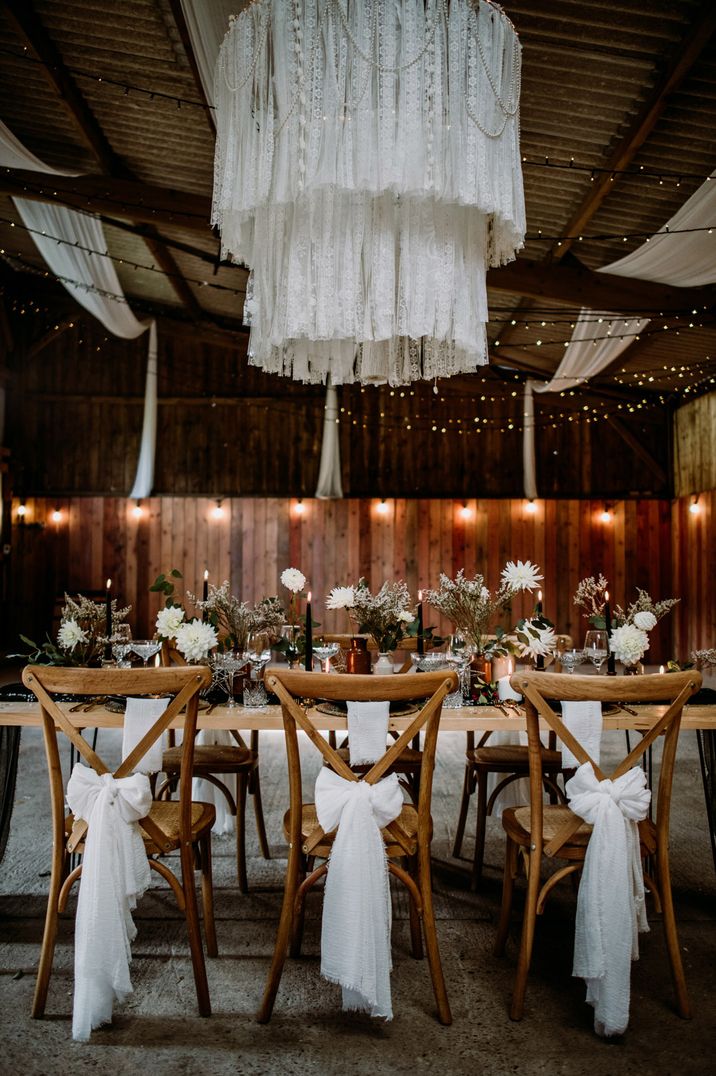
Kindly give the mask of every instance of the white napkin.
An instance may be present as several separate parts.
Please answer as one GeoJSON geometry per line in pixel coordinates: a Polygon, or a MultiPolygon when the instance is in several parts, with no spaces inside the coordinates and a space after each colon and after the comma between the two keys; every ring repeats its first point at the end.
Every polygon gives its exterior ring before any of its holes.
{"type": "MultiPolygon", "coordinates": [[[[600,758],[600,749],[603,724],[601,703],[594,701],[568,702],[561,702],[563,723],[598,766],[600,758]]],[[[562,760],[564,768],[575,768],[580,766],[580,762],[566,746],[560,744],[562,755],[562,760]]]]}
{"type": "MultiPolygon", "coordinates": [[[[165,711],[170,702],[168,698],[155,699],[135,698],[127,698],[123,732],[122,758],[125,759],[165,711]]],[[[137,773],[156,773],[162,771],[163,741],[165,736],[161,735],[140,760],[133,772],[137,773]]]]}
{"type": "MultiPolygon", "coordinates": [[[[235,819],[231,812],[226,798],[222,791],[210,781],[195,777],[192,782],[192,800],[213,804],[216,812],[216,818],[211,832],[219,836],[231,834],[235,832],[235,819]]],[[[229,730],[219,729],[201,729],[196,738],[195,745],[209,745],[238,746],[229,730]]],[[[237,794],[237,780],[235,774],[221,774],[217,777],[225,784],[236,801],[237,794]]]]}
{"type": "Polygon", "coordinates": [[[147,815],[151,806],[152,796],[148,778],[143,773],[116,780],[111,774],[100,775],[79,762],[74,767],[67,789],[67,802],[74,815],[88,822],[75,926],[75,983],[73,1013],[73,1039],[87,1042],[92,1029],[111,1022],[114,999],[121,1001],[133,990],[129,974],[130,944],[137,932],[130,913],[150,882],[150,868],[137,821],[147,815]]]}
{"type": "Polygon", "coordinates": [[[350,761],[351,765],[357,765],[374,762],[385,754],[389,714],[389,702],[361,702],[349,701],[347,705],[350,761]]]}
{"type": "Polygon", "coordinates": [[[392,1019],[390,973],[392,966],[390,946],[391,906],[387,857],[380,829],[400,815],[403,799],[396,774],[391,774],[373,785],[360,781],[348,781],[325,766],[320,772],[314,789],[318,821],[326,833],[338,828],[331,853],[324,894],[321,948],[321,975],[342,987],[343,1009],[369,1012],[372,1016],[392,1019]]]}
{"type": "Polygon", "coordinates": [[[638,932],[648,930],[644,902],[644,887],[637,821],[646,817],[651,797],[643,770],[636,766],[615,780],[598,781],[590,764],[582,764],[566,786],[571,809],[594,827],[588,846],[578,895],[573,972],[587,982],[587,1002],[594,1007],[594,1026],[597,1034],[608,1036],[623,1033],[628,1023],[629,1011],[631,961],[638,958],[638,932]]]}

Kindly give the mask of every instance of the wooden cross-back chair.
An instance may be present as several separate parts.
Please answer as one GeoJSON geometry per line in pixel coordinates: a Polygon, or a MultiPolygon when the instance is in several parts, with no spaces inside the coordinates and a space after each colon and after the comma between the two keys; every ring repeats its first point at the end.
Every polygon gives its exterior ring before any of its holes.
{"type": "MultiPolygon", "coordinates": [[[[271,859],[263,813],[259,769],[259,731],[251,731],[249,745],[245,741],[238,730],[229,730],[235,744],[196,744],[194,750],[194,776],[201,778],[218,788],[226,800],[230,813],[235,817],[237,874],[240,891],[248,894],[245,827],[247,794],[252,797],[259,845],[264,859],[271,859]],[[220,777],[232,775],[236,777],[236,797],[220,777]]],[[[181,765],[182,749],[171,742],[163,757],[163,768],[168,780],[159,794],[168,793],[176,781],[181,765]]],[[[178,650],[166,644],[162,647],[161,660],[163,666],[186,665],[185,660],[178,650]]]]}
{"type": "Polygon", "coordinates": [[[694,671],[664,675],[601,677],[530,672],[514,674],[510,684],[525,696],[530,770],[530,804],[504,810],[502,820],[506,835],[506,853],[502,903],[495,945],[496,956],[503,954],[509,929],[514,884],[522,852],[527,874],[527,890],[518,963],[510,1012],[511,1019],[521,1020],[533,944],[536,916],[542,912],[549,893],[561,879],[582,869],[592,828],[566,806],[543,804],[543,747],[540,736],[540,718],[570,750],[582,765],[589,761],[598,780],[618,778],[640,762],[657,737],[664,736],[654,819],[649,817],[638,823],[642,857],[655,856],[656,876],[644,875],[645,885],[654,897],[656,912],[661,911],[678,1013],[688,1019],[691,1013],[678,941],[671,888],[668,841],[671,795],[675,757],[683,706],[701,686],[701,674],[694,671]],[[602,771],[549,705],[550,700],[577,701],[668,703],[664,712],[608,776],[602,771]],[[542,856],[567,861],[542,884],[540,873],[542,856]]]}
{"type": "Polygon", "coordinates": [[[210,1016],[211,1008],[200,929],[194,873],[197,862],[200,868],[203,913],[207,952],[212,956],[218,955],[214,918],[211,855],[211,829],[215,819],[214,806],[191,800],[192,768],[199,690],[210,682],[211,674],[207,667],[124,669],[63,668],[27,665],[23,672],[23,682],[39,700],[50,785],[53,834],[52,862],[47,912],[32,1012],[34,1019],[44,1015],[54,953],[59,914],[65,910],[71,887],[80,876],[82,865],[70,871],[70,854],[83,852],[88,823],[65,815],[65,798],[58,740],[60,731],[71,741],[84,763],[100,774],[113,772],[115,779],[131,775],[139,761],[183,710],[184,739],[178,801],[153,801],[149,814],[138,822],[151,867],[168,882],[185,917],[200,1016],[210,1016]],[[115,771],[111,771],[52,695],[65,693],[96,696],[138,696],[156,694],[173,696],[166,709],[115,771]],[[180,854],[181,879],[164,862],[155,858],[178,850],[180,854]]]}
{"type": "Polygon", "coordinates": [[[298,731],[303,730],[323,757],[324,763],[346,780],[375,783],[388,773],[410,740],[423,729],[425,733],[418,805],[404,804],[400,816],[382,831],[391,873],[408,887],[412,952],[417,959],[423,956],[423,934],[440,1023],[451,1024],[451,1015],[441,965],[432,900],[430,845],[432,837],[431,798],[437,736],[443,698],[458,686],[455,672],[426,673],[414,676],[390,676],[322,674],[271,669],[267,676],[267,686],[281,701],[286,738],[291,806],[283,819],[289,853],[282,910],[271,967],[258,1018],[263,1023],[270,1019],[289,946],[292,957],[300,954],[306,892],[330,869],[328,861],[335,833],[325,834],[318,822],[314,803],[303,803],[298,731]],[[334,701],[419,701],[423,703],[406,728],[367,773],[356,774],[316,728],[300,701],[323,699],[334,701]],[[314,868],[315,858],[324,861],[314,868]]]}

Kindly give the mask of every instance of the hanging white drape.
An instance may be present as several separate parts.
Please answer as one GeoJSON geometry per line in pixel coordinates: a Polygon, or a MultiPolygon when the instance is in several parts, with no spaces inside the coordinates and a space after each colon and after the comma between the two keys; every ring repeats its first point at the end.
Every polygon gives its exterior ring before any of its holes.
{"type": "Polygon", "coordinates": [[[65,176],[74,176],[80,174],[73,171],[58,169],[48,165],[33,154],[21,143],[4,123],[0,119],[0,166],[4,168],[13,168],[65,176]]]}
{"type": "Polygon", "coordinates": [[[156,443],[157,419],[157,335],[156,320],[150,322],[142,433],[136,473],[132,489],[129,495],[131,499],[139,500],[150,496],[153,487],[156,443]]]}
{"type": "Polygon", "coordinates": [[[181,5],[197,67],[206,99],[209,104],[214,104],[214,72],[222,40],[229,26],[229,20],[247,5],[243,3],[230,0],[213,0],[209,3],[204,0],[181,0],[181,5]]]}
{"type": "MultiPolygon", "coordinates": [[[[596,271],[613,275],[641,279],[676,287],[699,287],[716,282],[716,249],[714,236],[707,230],[716,225],[716,169],[659,232],[629,255],[596,271]]],[[[533,381],[525,385],[524,412],[528,410],[533,393],[560,392],[585,383],[613,363],[649,323],[649,318],[624,318],[612,312],[601,312],[583,308],[561,362],[551,380],[545,383],[533,381]]],[[[529,422],[525,421],[523,431],[524,488],[526,498],[536,497],[534,430],[534,414],[529,422]]]]}
{"type": "Polygon", "coordinates": [[[320,499],[343,498],[341,474],[340,445],[340,431],[337,394],[336,388],[330,383],[330,378],[327,386],[318,481],[315,496],[320,499]]]}
{"type": "MultiPolygon", "coordinates": [[[[70,294],[112,334],[130,340],[150,328],[142,440],[137,472],[131,497],[147,497],[152,489],[156,433],[157,338],[155,321],[140,321],[133,314],[126,300],[112,261],[101,252],[108,251],[101,221],[93,216],[64,207],[15,197],[14,203],[21,218],[45,262],[70,294]]],[[[0,166],[71,176],[79,173],[51,168],[27,149],[0,120],[0,166]]]]}

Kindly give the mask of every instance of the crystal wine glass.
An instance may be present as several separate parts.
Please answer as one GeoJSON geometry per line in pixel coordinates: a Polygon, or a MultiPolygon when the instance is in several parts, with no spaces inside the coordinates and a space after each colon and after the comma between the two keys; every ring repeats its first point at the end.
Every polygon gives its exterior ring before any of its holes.
{"type": "Polygon", "coordinates": [[[595,630],[586,631],[584,646],[584,651],[585,657],[593,663],[596,669],[597,673],[599,673],[604,662],[608,656],[609,649],[608,644],[608,633],[604,630],[595,630]]]}
{"type": "Polygon", "coordinates": [[[323,642],[313,646],[313,652],[318,658],[322,665],[322,671],[326,673],[330,672],[330,660],[340,651],[340,645],[336,642],[327,643],[323,642]]]}
{"type": "Polygon", "coordinates": [[[130,667],[130,663],[126,660],[128,654],[132,652],[131,629],[130,625],[125,623],[115,624],[112,640],[112,653],[118,668],[126,668],[130,667]]]}
{"type": "Polygon", "coordinates": [[[585,655],[583,650],[574,648],[562,650],[557,654],[564,670],[569,674],[573,674],[576,667],[580,665],[585,659],[585,655]]]}
{"type": "Polygon", "coordinates": [[[147,669],[149,659],[158,654],[162,646],[162,640],[151,639],[149,640],[133,640],[131,646],[131,650],[139,657],[143,660],[144,666],[147,669]]]}

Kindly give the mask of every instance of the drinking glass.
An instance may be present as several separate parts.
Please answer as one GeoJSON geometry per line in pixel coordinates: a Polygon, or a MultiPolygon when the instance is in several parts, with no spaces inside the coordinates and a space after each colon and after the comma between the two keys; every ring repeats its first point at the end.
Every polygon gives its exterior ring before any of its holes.
{"type": "Polygon", "coordinates": [[[330,672],[330,660],[340,651],[340,645],[336,642],[327,643],[323,642],[313,646],[313,652],[318,658],[322,665],[322,671],[325,673],[330,672]]]}
{"type": "Polygon", "coordinates": [[[232,709],[236,706],[236,700],[234,694],[234,680],[236,673],[246,666],[248,662],[248,656],[227,651],[215,655],[213,662],[214,678],[215,686],[226,692],[228,707],[232,709]]]}
{"type": "Polygon", "coordinates": [[[112,638],[112,653],[118,668],[130,668],[130,663],[127,659],[127,655],[132,652],[131,629],[130,625],[125,623],[120,623],[115,626],[112,638]]]}
{"type": "Polygon", "coordinates": [[[597,673],[599,673],[604,662],[608,656],[608,636],[606,630],[590,630],[586,632],[584,644],[584,651],[585,657],[593,663],[596,669],[597,673]]]}
{"type": "Polygon", "coordinates": [[[299,653],[297,643],[297,638],[299,631],[299,625],[286,624],[281,627],[281,637],[287,641],[286,656],[290,669],[294,669],[298,661],[299,653]]]}
{"type": "Polygon", "coordinates": [[[151,639],[149,640],[133,640],[131,644],[131,651],[143,660],[144,668],[148,667],[148,660],[160,652],[162,645],[162,640],[151,639]]]}
{"type": "Polygon", "coordinates": [[[574,673],[575,668],[585,660],[585,656],[584,651],[576,648],[562,650],[558,652],[558,658],[561,663],[564,670],[570,674],[574,673]]]}
{"type": "Polygon", "coordinates": [[[251,708],[262,707],[268,705],[268,696],[264,684],[262,680],[254,681],[248,680],[244,682],[243,695],[243,701],[244,707],[251,708]]]}

